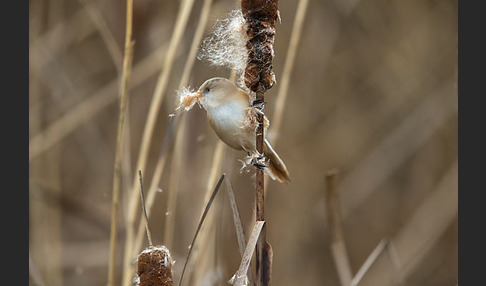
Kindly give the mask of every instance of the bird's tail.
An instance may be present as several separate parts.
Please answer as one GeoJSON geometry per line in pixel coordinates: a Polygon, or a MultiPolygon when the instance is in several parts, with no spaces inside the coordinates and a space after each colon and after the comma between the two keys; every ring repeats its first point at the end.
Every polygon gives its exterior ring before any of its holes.
{"type": "Polygon", "coordinates": [[[264,153],[265,157],[269,159],[269,166],[265,169],[271,177],[275,180],[286,183],[290,182],[290,177],[289,172],[283,161],[273,149],[267,139],[265,139],[264,153]]]}

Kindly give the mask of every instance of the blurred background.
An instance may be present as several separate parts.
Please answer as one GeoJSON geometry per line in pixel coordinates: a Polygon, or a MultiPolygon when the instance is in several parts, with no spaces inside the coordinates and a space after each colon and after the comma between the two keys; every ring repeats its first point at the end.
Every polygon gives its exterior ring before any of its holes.
{"type": "MultiPolygon", "coordinates": [[[[458,35],[457,0],[377,0],[310,0],[306,1],[279,1],[281,23],[276,24],[274,69],[277,84],[267,92],[265,113],[270,121],[268,137],[291,172],[292,182],[284,185],[266,178],[265,214],[268,240],[274,249],[272,285],[342,285],[332,247],[326,176],[330,170],[336,170],[343,242],[347,253],[348,271],[354,277],[363,272],[359,285],[458,285],[457,148],[458,144],[457,79],[458,35]],[[291,40],[296,38],[297,46],[287,88],[280,88],[291,40]],[[294,29],[297,11],[301,11],[302,27],[294,29]],[[282,114],[278,115],[277,103],[284,93],[282,114]]],[[[29,0],[29,257],[31,285],[107,285],[113,182],[121,74],[125,36],[126,2],[111,0],[29,0]]],[[[167,245],[174,259],[174,280],[178,282],[192,238],[211,191],[223,172],[233,187],[247,240],[254,223],[254,171],[239,172],[245,153],[232,150],[221,144],[207,122],[205,111],[199,108],[170,117],[178,103],[177,91],[184,87],[196,88],[207,79],[216,76],[230,77],[230,69],[212,67],[207,61],[197,59],[187,72],[183,71],[195,54],[190,48],[194,40],[197,45],[209,35],[217,20],[240,7],[239,0],[171,1],[135,0],[133,9],[133,38],[135,42],[129,89],[128,112],[124,129],[115,272],[116,285],[127,285],[138,252],[149,244],[146,239],[126,257],[126,238],[132,200],[136,200],[136,231],[140,218],[140,198],[137,192],[139,154],[146,121],[162,76],[167,78],[145,165],[142,169],[146,196],[152,196],[149,223],[154,243],[167,245]],[[183,29],[179,40],[174,37],[177,24],[183,29]],[[197,37],[197,28],[202,25],[202,39],[197,37]]],[[[182,285],[225,285],[238,268],[241,259],[226,186],[222,184],[194,247],[182,285]]]]}

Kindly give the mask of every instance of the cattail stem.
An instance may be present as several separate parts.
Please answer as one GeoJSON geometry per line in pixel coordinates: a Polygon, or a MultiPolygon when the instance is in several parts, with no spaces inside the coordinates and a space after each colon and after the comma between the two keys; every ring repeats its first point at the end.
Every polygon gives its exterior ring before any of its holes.
{"type": "MultiPolygon", "coordinates": [[[[264,173],[262,168],[257,168],[256,171],[256,221],[264,221],[264,173]]],[[[262,111],[257,113],[257,117],[258,125],[256,136],[256,149],[259,154],[263,154],[264,134],[264,126],[263,122],[264,118],[264,113],[262,111]]],[[[264,92],[256,92],[256,100],[260,102],[264,102],[264,92]]]]}
{"type": "MultiPolygon", "coordinates": [[[[257,245],[256,250],[256,265],[257,281],[257,285],[267,285],[264,281],[265,274],[266,270],[265,263],[263,260],[264,254],[264,246],[266,242],[266,235],[265,226],[264,226],[259,236],[257,245]]],[[[256,221],[265,221],[264,214],[264,173],[262,168],[256,168],[256,221]]],[[[264,115],[262,111],[257,113],[258,126],[256,136],[256,149],[259,154],[263,154],[264,131],[263,120],[264,115]]],[[[256,100],[260,102],[264,102],[264,92],[257,92],[256,100]]]]}
{"type": "MultiPolygon", "coordinates": [[[[253,105],[259,109],[257,116],[258,125],[256,137],[256,150],[259,154],[263,154],[264,134],[264,115],[263,111],[264,99],[264,92],[271,88],[275,82],[275,77],[273,71],[273,47],[275,31],[275,22],[278,17],[278,0],[241,0],[241,9],[246,22],[248,40],[246,44],[248,54],[248,58],[244,76],[245,85],[251,90],[256,93],[256,99],[253,105]]],[[[270,244],[266,240],[266,227],[263,228],[259,238],[256,250],[256,265],[257,285],[270,285],[271,273],[272,253],[270,244]]],[[[256,221],[264,221],[264,175],[262,167],[257,167],[256,172],[256,221]]]]}

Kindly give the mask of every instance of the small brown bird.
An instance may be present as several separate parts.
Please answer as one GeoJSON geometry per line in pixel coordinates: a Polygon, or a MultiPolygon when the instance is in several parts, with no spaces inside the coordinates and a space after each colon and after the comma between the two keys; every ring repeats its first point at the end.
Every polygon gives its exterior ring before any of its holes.
{"type": "MultiPolygon", "coordinates": [[[[197,99],[200,104],[207,112],[207,116],[210,124],[217,135],[220,139],[233,149],[246,151],[249,155],[255,152],[256,148],[256,131],[258,124],[256,117],[257,110],[251,106],[251,99],[250,95],[240,88],[230,80],[223,78],[217,77],[205,81],[194,95],[184,98],[181,104],[186,107],[195,104],[194,99],[197,99]]],[[[290,181],[290,175],[284,163],[265,138],[264,143],[264,156],[269,159],[268,167],[264,170],[275,180],[286,183],[290,181]]],[[[264,116],[264,128],[266,129],[269,124],[268,119],[264,116]]]]}

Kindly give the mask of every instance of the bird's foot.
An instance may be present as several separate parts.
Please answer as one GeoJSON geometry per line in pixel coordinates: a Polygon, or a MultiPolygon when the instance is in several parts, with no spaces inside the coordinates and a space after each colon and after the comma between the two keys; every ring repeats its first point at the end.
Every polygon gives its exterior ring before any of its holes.
{"type": "Polygon", "coordinates": [[[252,101],[252,107],[256,108],[260,111],[264,111],[263,110],[266,104],[266,102],[262,100],[257,100],[259,99],[252,101]]]}
{"type": "Polygon", "coordinates": [[[243,160],[239,160],[241,161],[243,165],[239,172],[241,172],[246,169],[247,169],[248,166],[252,165],[259,169],[264,169],[268,167],[268,166],[265,160],[266,159],[264,155],[257,152],[258,151],[253,151],[252,153],[248,152],[247,153],[248,156],[243,160]]]}
{"type": "Polygon", "coordinates": [[[255,166],[255,167],[259,169],[263,169],[268,167],[267,163],[265,161],[265,157],[264,155],[257,152],[258,151],[253,151],[255,152],[250,156],[251,158],[251,164],[255,166]]]}

